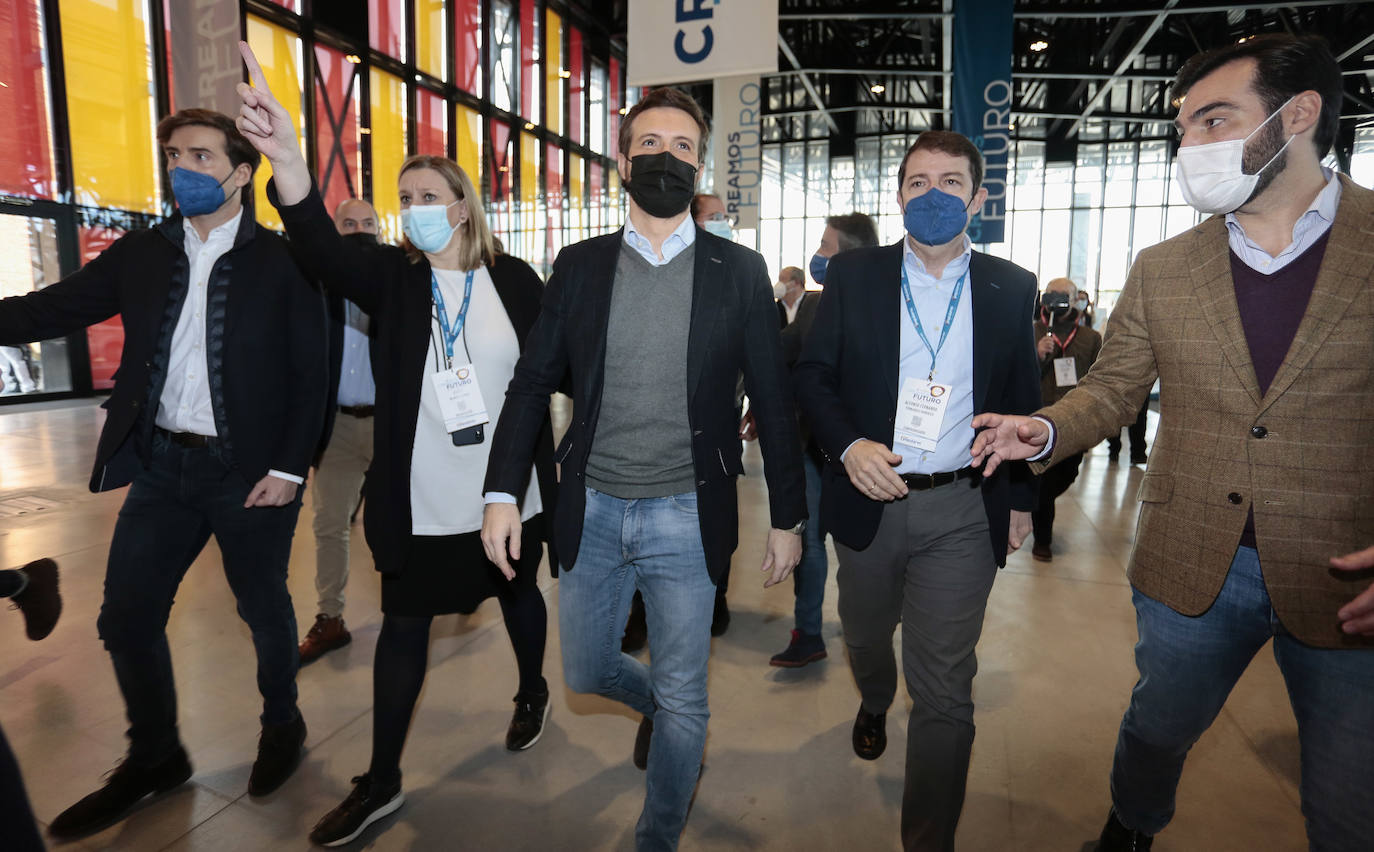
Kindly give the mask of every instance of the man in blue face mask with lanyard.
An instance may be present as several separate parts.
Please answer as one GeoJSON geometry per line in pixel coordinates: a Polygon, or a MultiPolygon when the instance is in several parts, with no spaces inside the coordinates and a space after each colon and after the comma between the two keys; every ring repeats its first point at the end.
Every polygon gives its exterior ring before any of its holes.
{"type": "Polygon", "coordinates": [[[193,769],[179,736],[173,671],[165,627],[179,583],[213,534],[239,613],[251,631],[263,708],[258,753],[247,785],[250,796],[266,795],[281,785],[297,766],[307,729],[296,703],[297,644],[294,612],[286,582],[291,543],[301,502],[299,491],[321,433],[328,389],[324,306],[320,295],[303,279],[282,239],[256,224],[248,199],[259,156],[227,115],[191,108],[163,119],[156,129],[178,211],[151,229],[133,230],[76,273],[46,289],[0,302],[0,343],[50,339],[121,314],[125,333],[121,363],[100,436],[90,488],[99,492],[131,485],[114,528],[97,625],[127,706],[129,746],[128,756],[97,790],[54,818],[48,830],[56,838],[67,840],[107,827],[145,797],[173,790],[189,779],[193,769]]]}
{"type": "Polygon", "coordinates": [[[877,759],[886,748],[886,714],[898,687],[892,633],[902,625],[902,667],[913,706],[909,720],[901,831],[906,850],[951,850],[960,812],[974,732],[971,688],[986,603],[997,569],[1029,533],[1036,486],[1023,466],[986,478],[968,466],[975,412],[1005,408],[1028,413],[1040,403],[1040,375],[1031,326],[1037,291],[1034,275],[1013,264],[972,250],[965,231],[984,198],[982,155],[966,137],[942,130],[918,135],[900,167],[898,198],[907,234],[899,244],[843,252],[828,261],[824,294],[795,375],[798,399],[828,464],[823,472],[822,524],[834,536],[838,558],[839,611],[861,702],[853,730],[853,748],[862,759],[877,759]]]}

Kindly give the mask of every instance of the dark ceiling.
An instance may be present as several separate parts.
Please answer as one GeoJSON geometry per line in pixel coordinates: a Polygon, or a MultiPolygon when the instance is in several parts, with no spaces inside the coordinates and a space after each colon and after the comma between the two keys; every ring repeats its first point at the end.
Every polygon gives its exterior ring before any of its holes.
{"type": "MultiPolygon", "coordinates": [[[[1162,137],[1170,134],[1169,80],[1185,60],[1196,52],[1266,32],[1318,32],[1328,39],[1346,75],[1342,148],[1348,151],[1355,127],[1374,124],[1374,1],[1297,0],[1284,3],[1249,0],[1221,3],[1196,0],[1014,0],[1014,136],[1072,145],[1076,139],[1162,137]]],[[[800,138],[826,132],[835,139],[945,126],[948,121],[951,18],[954,0],[779,0],[779,73],[768,81],[769,138],[800,138]]],[[[588,0],[582,3],[623,45],[627,0],[588,0]]]]}

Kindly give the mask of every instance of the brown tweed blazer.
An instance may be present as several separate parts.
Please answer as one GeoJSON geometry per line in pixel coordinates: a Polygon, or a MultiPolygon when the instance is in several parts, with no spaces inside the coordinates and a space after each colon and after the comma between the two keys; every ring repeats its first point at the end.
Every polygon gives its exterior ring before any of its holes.
{"type": "Polygon", "coordinates": [[[1133,420],[1157,376],[1161,380],[1159,428],[1138,496],[1141,506],[1128,575],[1134,587],[1187,616],[1204,613],[1218,596],[1252,506],[1259,556],[1272,605],[1286,629],[1308,645],[1333,648],[1374,646],[1374,640],[1342,634],[1335,612],[1372,582],[1371,571],[1354,575],[1329,569],[1328,558],[1374,545],[1374,193],[1341,176],[1342,196],[1308,308],[1287,355],[1266,394],[1261,397],[1236,303],[1224,217],[1213,217],[1185,233],[1140,252],[1110,319],[1099,360],[1073,391],[1039,413],[1053,420],[1058,434],[1052,456],[1035,471],[1092,446],[1133,420]]]}

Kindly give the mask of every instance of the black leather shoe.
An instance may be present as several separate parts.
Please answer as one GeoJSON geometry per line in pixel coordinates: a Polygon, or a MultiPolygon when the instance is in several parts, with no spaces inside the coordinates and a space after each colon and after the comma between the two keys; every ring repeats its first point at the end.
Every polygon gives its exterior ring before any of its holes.
{"type": "Polygon", "coordinates": [[[625,653],[634,653],[644,648],[647,642],[647,625],[645,607],[641,594],[637,590],[633,597],[631,609],[627,622],[620,649],[625,653]]]}
{"type": "Polygon", "coordinates": [[[646,771],[653,729],[653,719],[647,716],[642,719],[637,732],[633,753],[633,761],[636,768],[646,771]]]}
{"type": "Polygon", "coordinates": [[[793,629],[788,647],[783,651],[776,654],[770,659],[770,665],[778,667],[797,668],[828,657],[823,638],[819,635],[802,634],[799,630],[793,629]]]}
{"type": "Polygon", "coordinates": [[[1148,455],[1143,453],[1132,453],[1130,457],[1130,464],[1135,465],[1143,465],[1148,463],[1148,455]]]}
{"type": "Polygon", "coordinates": [[[399,809],[404,802],[399,775],[393,784],[377,785],[373,783],[369,773],[350,779],[356,786],[343,802],[319,821],[309,835],[310,841],[321,846],[334,847],[345,845],[357,838],[369,825],[399,809]]]}
{"type": "Polygon", "coordinates": [[[724,594],[717,594],[715,601],[712,623],[710,630],[712,637],[718,637],[724,635],[728,629],[731,617],[724,594]]]}
{"type": "Polygon", "coordinates": [[[516,707],[506,735],[506,748],[511,751],[518,751],[530,748],[540,739],[549,711],[549,693],[547,689],[541,694],[526,692],[519,692],[514,699],[516,707]]]}
{"type": "Polygon", "coordinates": [[[1147,852],[1151,847],[1153,838],[1141,833],[1125,827],[1118,818],[1114,808],[1109,812],[1109,816],[1093,852],[1147,852]]]}
{"type": "Polygon", "coordinates": [[[58,566],[52,559],[44,558],[29,563],[20,569],[27,577],[27,583],[23,590],[11,599],[23,614],[28,638],[36,641],[44,638],[51,633],[61,613],[62,602],[58,587],[58,566]]]}
{"type": "Polygon", "coordinates": [[[47,830],[52,838],[60,840],[71,840],[95,833],[121,820],[146,796],[161,794],[179,787],[191,777],[192,771],[186,752],[179,745],[174,753],[152,767],[136,767],[126,759],[110,775],[104,787],[88,795],[57,816],[47,830]]]}
{"type": "Polygon", "coordinates": [[[303,717],[299,713],[294,721],[278,725],[264,726],[260,738],[257,758],[253,765],[248,786],[249,796],[265,796],[279,788],[292,774],[300,761],[307,731],[303,717]]]}
{"type": "Polygon", "coordinates": [[[886,713],[874,714],[868,712],[861,706],[856,717],[853,729],[852,742],[855,754],[866,760],[874,760],[881,756],[885,749],[887,742],[885,727],[886,713]]]}

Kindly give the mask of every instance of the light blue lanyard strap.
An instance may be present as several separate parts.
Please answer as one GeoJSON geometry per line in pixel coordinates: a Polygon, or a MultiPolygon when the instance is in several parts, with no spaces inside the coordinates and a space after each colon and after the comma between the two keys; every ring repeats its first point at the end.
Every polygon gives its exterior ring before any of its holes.
{"type": "Polygon", "coordinates": [[[464,297],[455,325],[451,329],[445,306],[444,299],[435,274],[431,271],[431,282],[433,298],[441,328],[446,357],[451,365],[454,353],[454,346],[463,331],[471,299],[475,269],[466,273],[464,297]]]}
{"type": "Polygon", "coordinates": [[[945,343],[956,316],[964,285],[968,273],[966,269],[956,283],[946,313],[938,344],[932,347],[923,329],[912,294],[905,263],[902,264],[902,290],[907,310],[917,334],[931,355],[931,362],[928,380],[932,380],[938,355],[945,343]]]}

